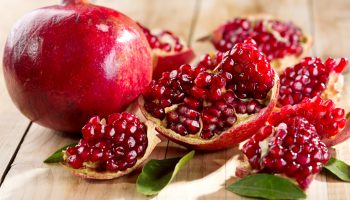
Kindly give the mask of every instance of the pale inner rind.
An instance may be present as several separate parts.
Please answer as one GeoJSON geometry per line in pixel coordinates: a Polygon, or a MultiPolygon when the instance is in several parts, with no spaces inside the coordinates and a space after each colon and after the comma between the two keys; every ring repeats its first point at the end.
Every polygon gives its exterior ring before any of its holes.
{"type": "Polygon", "coordinates": [[[332,72],[329,77],[329,78],[326,89],[325,89],[321,95],[322,98],[325,99],[331,99],[333,102],[338,103],[340,102],[342,93],[343,92],[344,82],[344,76],[341,74],[334,72],[332,72]]]}

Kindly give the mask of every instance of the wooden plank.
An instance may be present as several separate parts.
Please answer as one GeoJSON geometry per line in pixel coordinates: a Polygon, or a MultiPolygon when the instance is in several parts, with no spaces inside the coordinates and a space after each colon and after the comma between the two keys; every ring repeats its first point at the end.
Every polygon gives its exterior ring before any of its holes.
{"type": "MultiPolygon", "coordinates": [[[[348,11],[350,8],[350,2],[346,1],[336,0],[331,2],[324,0],[316,1],[312,0],[312,9],[314,24],[314,39],[315,37],[314,51],[316,55],[322,58],[333,57],[349,57],[350,53],[350,39],[348,35],[350,28],[350,16],[348,11]]],[[[338,179],[328,173],[327,172],[328,199],[350,199],[350,184],[342,183],[338,179]]],[[[350,94],[350,71],[348,66],[345,76],[345,89],[342,96],[343,96],[342,101],[340,105],[348,112],[350,111],[350,99],[348,98],[350,94]]],[[[337,158],[350,164],[350,148],[349,150],[350,140],[344,143],[336,146],[337,158]]]]}
{"type": "MultiPolygon", "coordinates": [[[[24,117],[18,110],[12,102],[8,94],[5,84],[3,74],[0,77],[0,100],[1,104],[0,109],[0,125],[1,129],[0,133],[0,152],[2,152],[0,155],[0,177],[3,177],[4,173],[20,142],[29,124],[29,120],[24,117]]],[[[15,21],[19,19],[23,14],[37,7],[46,5],[51,2],[35,1],[30,2],[26,1],[21,2],[21,6],[15,1],[0,1],[0,18],[2,19],[0,22],[0,57],[2,61],[5,43],[7,35],[15,21]]],[[[1,68],[3,67],[1,63],[1,68]]],[[[2,74],[2,68],[1,71],[2,74]]]]}
{"type": "Polygon", "coordinates": [[[349,11],[350,7],[350,1],[342,0],[335,0],[331,2],[324,0],[311,0],[313,8],[312,9],[314,22],[314,33],[315,41],[314,45],[315,49],[315,53],[320,57],[325,58],[330,56],[333,57],[348,56],[349,58],[350,52],[350,48],[349,50],[350,42],[349,34],[350,26],[350,15],[349,11]]]}
{"type": "MultiPolygon", "coordinates": [[[[44,159],[58,148],[78,140],[78,138],[74,138],[42,127],[34,124],[30,129],[16,158],[0,190],[0,197],[6,199],[142,199],[146,198],[135,191],[135,184],[137,176],[140,171],[133,172],[131,175],[110,181],[95,181],[83,180],[73,176],[68,172],[59,166],[48,165],[41,163],[44,159]]],[[[114,8],[132,17],[136,20],[151,28],[168,28],[186,39],[189,37],[189,29],[195,4],[195,1],[180,0],[168,2],[160,0],[135,0],[131,1],[123,0],[119,1],[101,0],[96,4],[114,8]],[[175,18],[170,13],[183,13],[175,18]]],[[[166,152],[167,140],[158,146],[152,154],[151,158],[163,159],[166,152]]],[[[36,5],[34,0],[13,0],[13,5],[31,4],[36,5]]],[[[15,7],[10,8],[15,9],[15,7]]]]}

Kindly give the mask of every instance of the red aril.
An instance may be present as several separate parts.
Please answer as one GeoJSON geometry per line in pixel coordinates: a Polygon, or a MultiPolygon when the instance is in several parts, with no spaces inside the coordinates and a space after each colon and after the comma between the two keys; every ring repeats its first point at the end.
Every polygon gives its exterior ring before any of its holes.
{"type": "Polygon", "coordinates": [[[112,179],[122,176],[131,172],[148,157],[160,140],[153,132],[154,127],[147,126],[132,114],[125,112],[120,114],[116,113],[111,115],[106,119],[101,119],[97,116],[91,118],[87,124],[82,129],[83,137],[76,146],[68,147],[64,152],[64,166],[72,172],[73,174],[83,178],[94,179],[112,179]]]}
{"type": "Polygon", "coordinates": [[[8,37],[5,48],[3,60],[5,81],[9,92],[12,99],[21,112],[31,120],[42,125],[59,131],[78,132],[84,123],[93,115],[107,116],[109,113],[123,111],[140,93],[150,83],[152,72],[152,61],[151,50],[141,29],[133,20],[121,13],[108,8],[92,5],[86,0],[65,0],[62,5],[55,5],[35,10],[26,15],[17,22],[8,37]]]}
{"type": "MultiPolygon", "coordinates": [[[[277,174],[281,174],[296,180],[301,188],[306,189],[314,178],[314,176],[320,172],[322,168],[330,158],[329,147],[323,141],[329,141],[336,137],[344,129],[346,120],[344,116],[344,110],[340,108],[336,108],[334,104],[331,100],[323,100],[317,96],[311,99],[305,99],[299,104],[292,106],[283,106],[279,112],[272,113],[266,125],[263,127],[243,145],[242,150],[254,172],[264,172],[277,174]]],[[[247,172],[247,169],[243,170],[238,168],[236,175],[240,176],[242,171],[247,172]]]]}
{"type": "Polygon", "coordinates": [[[291,105],[296,104],[300,102],[305,98],[312,98],[316,96],[320,96],[325,99],[330,99],[336,102],[340,101],[341,94],[343,90],[344,82],[344,78],[341,73],[345,68],[348,62],[346,58],[342,58],[338,59],[329,58],[323,63],[320,58],[314,57],[306,57],[293,67],[288,67],[280,76],[280,96],[278,102],[278,106],[291,105]]]}
{"type": "Polygon", "coordinates": [[[225,52],[231,49],[234,45],[247,39],[254,39],[257,43],[258,49],[264,53],[274,69],[279,73],[283,71],[284,67],[292,65],[299,61],[301,57],[306,54],[311,45],[311,38],[298,27],[291,22],[285,22],[268,15],[254,15],[244,18],[235,18],[221,25],[213,31],[211,35],[200,40],[205,40],[209,39],[218,51],[225,52]]]}
{"type": "Polygon", "coordinates": [[[266,121],[276,103],[278,94],[279,82],[278,77],[273,70],[263,54],[257,50],[254,42],[249,40],[235,45],[233,49],[227,53],[219,64],[214,70],[210,70],[205,66],[192,67],[189,65],[183,65],[178,70],[174,70],[163,74],[161,78],[157,80],[153,80],[143,93],[143,97],[138,100],[142,111],[146,118],[156,124],[156,130],[173,141],[192,148],[210,150],[231,147],[248,138],[256,132],[266,121]]]}
{"type": "Polygon", "coordinates": [[[143,31],[149,43],[152,50],[153,56],[153,64],[154,66],[153,79],[159,79],[163,72],[167,72],[176,69],[182,65],[191,62],[195,56],[195,54],[191,47],[188,46],[185,41],[177,36],[173,33],[167,30],[151,30],[140,24],[139,25],[143,31]]]}

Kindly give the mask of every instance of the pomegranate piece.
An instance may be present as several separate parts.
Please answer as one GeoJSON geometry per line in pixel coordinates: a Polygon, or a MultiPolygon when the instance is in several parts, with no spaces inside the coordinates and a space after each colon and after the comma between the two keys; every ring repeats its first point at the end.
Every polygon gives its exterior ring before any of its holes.
{"type": "Polygon", "coordinates": [[[307,98],[311,98],[316,96],[320,96],[326,99],[331,99],[337,103],[340,99],[343,88],[344,82],[344,78],[342,74],[341,74],[348,62],[346,58],[342,58],[338,59],[328,58],[323,64],[320,58],[314,57],[306,57],[299,63],[292,67],[288,67],[280,76],[280,96],[278,102],[278,106],[293,105],[301,102],[302,99],[307,98]]]}
{"type": "Polygon", "coordinates": [[[195,54],[191,47],[188,46],[184,40],[180,38],[170,31],[166,30],[161,30],[159,31],[155,30],[151,30],[142,25],[138,23],[138,24],[142,29],[145,35],[152,50],[153,54],[154,67],[153,78],[158,79],[161,77],[162,73],[176,69],[182,65],[190,62],[195,58],[195,54]]]}
{"type": "Polygon", "coordinates": [[[68,147],[64,153],[64,165],[76,175],[84,178],[95,179],[109,179],[116,178],[131,172],[142,162],[145,160],[159,141],[159,139],[153,134],[147,133],[147,128],[145,124],[140,121],[137,117],[129,113],[125,112],[120,114],[118,113],[110,115],[107,119],[100,120],[99,116],[92,117],[88,123],[82,128],[83,137],[75,147],[68,147]]]}
{"type": "Polygon", "coordinates": [[[253,169],[263,172],[278,174],[282,174],[288,177],[295,179],[301,188],[306,189],[313,179],[314,175],[320,172],[322,168],[322,166],[326,164],[330,157],[327,146],[321,141],[315,126],[302,117],[296,117],[289,120],[285,123],[283,122],[275,126],[268,125],[264,127],[255,135],[245,143],[242,149],[253,169]],[[263,152],[262,145],[263,142],[267,147],[266,152],[263,152]]]}
{"type": "Polygon", "coordinates": [[[302,30],[291,22],[285,22],[268,15],[258,15],[254,16],[249,16],[245,18],[235,18],[218,27],[211,35],[200,40],[205,40],[209,39],[218,51],[225,52],[231,49],[236,43],[240,43],[247,39],[254,39],[257,43],[258,49],[264,53],[271,64],[277,72],[283,71],[283,67],[293,65],[307,52],[311,45],[311,40],[309,36],[305,34],[302,30]]]}
{"type": "Polygon", "coordinates": [[[333,101],[329,100],[324,100],[317,96],[311,99],[305,99],[299,104],[291,106],[285,106],[280,109],[280,112],[272,113],[269,119],[271,124],[277,124],[296,116],[301,116],[305,118],[316,127],[320,135],[321,139],[331,138],[335,136],[344,129],[346,122],[344,109],[336,107],[333,101]]]}
{"type": "Polygon", "coordinates": [[[277,99],[279,83],[278,78],[263,54],[259,52],[254,42],[249,39],[243,43],[236,44],[231,51],[225,54],[221,62],[215,67],[206,67],[205,64],[194,67],[187,65],[183,65],[179,69],[164,73],[160,79],[152,81],[148,88],[143,92],[143,96],[138,100],[142,111],[146,118],[157,125],[156,130],[174,141],[192,148],[211,150],[230,147],[248,138],[256,132],[266,121],[276,103],[277,99]]]}
{"type": "MultiPolygon", "coordinates": [[[[344,129],[346,120],[344,116],[344,110],[340,108],[336,108],[331,100],[323,100],[317,96],[311,99],[305,99],[299,104],[292,106],[283,106],[279,112],[272,113],[266,125],[262,128],[243,145],[242,150],[246,157],[252,169],[257,172],[264,172],[282,174],[296,180],[301,188],[306,189],[313,179],[315,175],[321,171],[322,166],[326,164],[330,157],[328,147],[323,141],[329,142],[334,138],[344,129]]],[[[239,169],[236,174],[240,175],[241,171],[248,171],[239,169]]]]}
{"type": "Polygon", "coordinates": [[[56,5],[38,9],[31,12],[17,22],[8,37],[3,56],[3,70],[7,88],[12,99],[21,112],[31,120],[44,126],[61,131],[78,133],[86,121],[93,115],[105,116],[112,112],[119,112],[123,110],[138,97],[141,92],[151,81],[152,69],[152,59],[151,50],[146,38],[138,25],[128,17],[111,9],[90,4],[85,0],[65,0],[63,5],[56,5]]]}

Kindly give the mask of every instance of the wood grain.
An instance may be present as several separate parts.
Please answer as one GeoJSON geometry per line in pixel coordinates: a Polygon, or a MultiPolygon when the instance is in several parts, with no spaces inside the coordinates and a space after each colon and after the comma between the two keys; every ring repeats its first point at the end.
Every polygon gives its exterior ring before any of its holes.
{"type": "Polygon", "coordinates": [[[317,56],[324,58],[331,56],[331,57],[350,56],[350,39],[349,35],[350,25],[350,1],[335,0],[331,2],[324,0],[312,0],[312,14],[314,21],[314,36],[315,42],[314,49],[317,56]]]}

